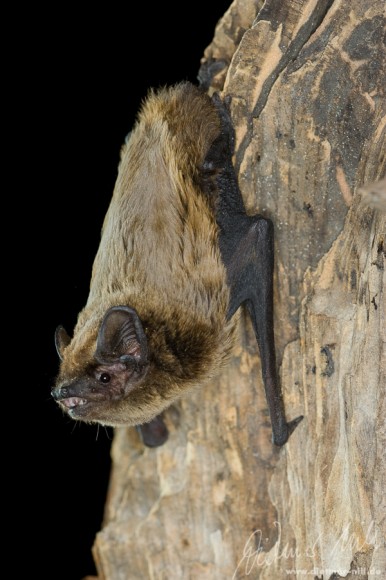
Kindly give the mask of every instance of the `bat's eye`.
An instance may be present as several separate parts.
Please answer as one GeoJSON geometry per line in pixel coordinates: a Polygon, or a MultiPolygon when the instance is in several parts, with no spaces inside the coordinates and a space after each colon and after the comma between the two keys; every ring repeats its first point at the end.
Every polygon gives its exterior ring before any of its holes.
{"type": "Polygon", "coordinates": [[[106,384],[110,382],[111,378],[110,374],[106,373],[102,373],[99,378],[100,382],[106,384]]]}

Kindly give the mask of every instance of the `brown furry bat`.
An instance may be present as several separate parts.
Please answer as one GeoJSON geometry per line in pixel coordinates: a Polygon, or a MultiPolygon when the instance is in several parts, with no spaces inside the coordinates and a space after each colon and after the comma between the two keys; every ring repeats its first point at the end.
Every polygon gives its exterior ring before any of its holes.
{"type": "Polygon", "coordinates": [[[271,223],[260,216],[246,215],[231,161],[234,137],[229,115],[218,97],[213,100],[188,82],[150,95],[142,108],[136,125],[122,151],[118,176],[111,203],[104,221],[100,246],[94,262],[89,297],[84,309],[79,315],[72,341],[61,326],[56,331],[56,345],[62,363],[53,396],[72,418],[109,425],[140,425],[144,441],[149,446],[161,445],[167,438],[166,428],[158,415],[189,389],[206,382],[217,373],[230,355],[234,341],[237,316],[233,316],[240,305],[245,303],[251,315],[259,343],[266,389],[271,415],[275,444],[282,445],[298,422],[286,423],[280,388],[276,376],[272,313],[272,286],[273,248],[271,223]]]}

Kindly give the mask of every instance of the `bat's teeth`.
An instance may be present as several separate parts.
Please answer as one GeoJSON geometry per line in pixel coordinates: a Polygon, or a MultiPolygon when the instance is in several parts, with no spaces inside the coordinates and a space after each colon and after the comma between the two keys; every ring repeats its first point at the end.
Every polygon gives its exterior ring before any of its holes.
{"type": "Polygon", "coordinates": [[[62,404],[66,407],[70,409],[77,407],[77,406],[86,404],[87,400],[79,397],[70,397],[68,398],[63,399],[59,402],[62,404]]]}

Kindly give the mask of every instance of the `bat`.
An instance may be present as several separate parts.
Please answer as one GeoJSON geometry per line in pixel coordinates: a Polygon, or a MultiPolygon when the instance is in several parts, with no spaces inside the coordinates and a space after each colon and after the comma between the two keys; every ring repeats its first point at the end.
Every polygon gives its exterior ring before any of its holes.
{"type": "Polygon", "coordinates": [[[247,216],[233,166],[234,132],[227,104],[216,94],[212,99],[201,89],[189,83],[182,83],[150,94],[142,106],[135,125],[122,149],[117,179],[111,202],[104,220],[100,244],[94,261],[88,299],[77,320],[72,340],[62,326],[55,333],[56,348],[61,360],[59,373],[51,393],[62,409],[73,419],[113,426],[138,426],[145,446],[155,447],[164,443],[169,435],[161,413],[181,396],[199,385],[204,385],[221,370],[229,358],[235,341],[239,307],[244,304],[250,315],[260,352],[265,390],[271,419],[274,445],[282,446],[303,417],[287,422],[276,366],[273,321],[273,277],[274,259],[272,222],[259,215],[247,216]]]}

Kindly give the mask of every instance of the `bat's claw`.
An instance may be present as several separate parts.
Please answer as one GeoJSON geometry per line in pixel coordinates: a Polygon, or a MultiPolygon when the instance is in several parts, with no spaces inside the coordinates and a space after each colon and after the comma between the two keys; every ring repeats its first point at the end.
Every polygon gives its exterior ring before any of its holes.
{"type": "Polygon", "coordinates": [[[288,431],[288,438],[303,419],[305,417],[302,415],[287,423],[288,431]]]}
{"type": "Polygon", "coordinates": [[[273,433],[273,443],[277,446],[283,446],[287,442],[289,437],[303,419],[303,414],[295,419],[286,424],[284,429],[283,429],[278,433],[273,433]]]}

